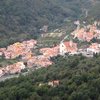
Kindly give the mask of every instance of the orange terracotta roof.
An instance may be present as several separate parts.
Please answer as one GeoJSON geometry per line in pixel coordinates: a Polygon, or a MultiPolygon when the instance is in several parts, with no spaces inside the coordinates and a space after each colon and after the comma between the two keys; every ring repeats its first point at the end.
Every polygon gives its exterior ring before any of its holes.
{"type": "Polygon", "coordinates": [[[64,44],[66,47],[67,52],[76,52],[78,48],[77,47],[77,43],[73,43],[72,41],[66,41],[68,42],[64,42],[64,44]]]}
{"type": "Polygon", "coordinates": [[[48,48],[44,48],[40,49],[40,52],[43,53],[44,56],[49,58],[50,57],[57,56],[59,53],[59,46],[55,46],[57,47],[48,48]]]}
{"type": "Polygon", "coordinates": [[[77,29],[73,32],[70,34],[74,36],[75,39],[76,37],[81,40],[87,41],[88,42],[93,39],[93,38],[97,36],[96,32],[97,28],[96,26],[92,25],[88,25],[87,27],[88,29],[88,33],[87,30],[83,28],[77,29]]]}
{"type": "Polygon", "coordinates": [[[100,49],[99,46],[99,44],[97,43],[92,43],[89,47],[89,48],[94,49],[100,49]]]}

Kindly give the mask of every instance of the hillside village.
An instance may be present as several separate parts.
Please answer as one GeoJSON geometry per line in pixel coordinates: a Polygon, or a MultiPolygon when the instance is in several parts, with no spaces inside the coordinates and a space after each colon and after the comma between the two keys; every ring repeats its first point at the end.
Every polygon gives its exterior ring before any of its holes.
{"type": "Polygon", "coordinates": [[[2,67],[1,65],[0,70],[0,77],[2,77],[4,75],[8,75],[12,74],[21,73],[22,70],[27,69],[35,69],[43,67],[47,67],[53,64],[52,60],[51,62],[51,57],[54,57],[58,55],[63,55],[61,56],[69,55],[82,54],[84,56],[89,57],[93,57],[94,52],[95,54],[100,53],[100,44],[97,42],[92,42],[93,39],[99,40],[100,38],[100,30],[99,28],[100,24],[99,22],[95,22],[91,25],[89,25],[81,26],[79,21],[77,21],[74,23],[78,26],[77,27],[74,31],[70,33],[69,37],[71,37],[71,39],[70,40],[66,40],[66,39],[68,35],[58,44],[53,46],[54,47],[49,47],[39,48],[39,54],[37,54],[34,52],[35,50],[38,46],[38,41],[33,39],[21,42],[17,42],[13,44],[8,46],[5,48],[0,48],[0,56],[5,58],[6,59],[14,59],[18,57],[20,60],[19,62],[9,65],[2,67]],[[87,46],[82,48],[79,46],[78,42],[74,42],[75,40],[76,38],[79,41],[88,43],[87,44],[87,46]]]}

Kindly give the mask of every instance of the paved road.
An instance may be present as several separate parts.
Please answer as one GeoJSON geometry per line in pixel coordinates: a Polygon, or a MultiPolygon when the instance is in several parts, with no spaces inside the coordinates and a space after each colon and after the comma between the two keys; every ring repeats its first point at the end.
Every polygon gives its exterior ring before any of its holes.
{"type": "MultiPolygon", "coordinates": [[[[16,74],[14,75],[9,75],[0,77],[0,82],[5,81],[7,79],[9,79],[19,77],[20,74],[16,74]]],[[[21,75],[27,75],[29,73],[27,72],[23,72],[25,73],[21,73],[21,75]]]]}
{"type": "Polygon", "coordinates": [[[18,73],[17,75],[12,75],[4,76],[0,77],[0,82],[5,81],[7,79],[14,78],[15,77],[19,77],[18,73]]]}
{"type": "MultiPolygon", "coordinates": [[[[7,79],[15,78],[20,76],[20,74],[15,74],[13,75],[9,75],[0,77],[0,82],[5,81],[7,79]]],[[[42,67],[38,67],[35,69],[30,70],[32,71],[28,70],[27,72],[21,73],[21,75],[25,75],[24,76],[31,72],[36,70],[42,67]]]]}

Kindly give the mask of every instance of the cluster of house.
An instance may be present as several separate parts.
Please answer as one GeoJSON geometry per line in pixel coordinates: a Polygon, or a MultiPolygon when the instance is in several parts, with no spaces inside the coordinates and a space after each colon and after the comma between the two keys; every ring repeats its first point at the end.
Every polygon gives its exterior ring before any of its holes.
{"type": "Polygon", "coordinates": [[[60,46],[60,55],[64,55],[68,53],[70,55],[78,54],[82,54],[84,56],[89,57],[93,57],[93,54],[99,54],[100,52],[100,44],[98,43],[90,43],[92,44],[84,48],[80,49],[78,48],[77,43],[71,42],[73,41],[69,41],[67,42],[61,43],[60,46]]]}
{"type": "Polygon", "coordinates": [[[5,59],[13,59],[20,56],[24,56],[28,54],[30,54],[31,50],[35,45],[35,44],[38,42],[33,39],[30,40],[26,41],[24,41],[21,43],[22,42],[17,42],[11,45],[6,48],[0,48],[0,55],[5,57],[5,59]]]}
{"type": "Polygon", "coordinates": [[[38,55],[40,56],[34,56],[30,59],[28,59],[27,64],[28,67],[30,68],[39,66],[40,67],[46,67],[50,65],[52,65],[52,61],[49,61],[51,60],[46,57],[42,55],[38,55]]]}
{"type": "MultiPolygon", "coordinates": [[[[6,48],[0,48],[0,56],[2,56],[6,59],[15,59],[17,57],[21,56],[23,58],[24,57],[28,59],[32,56],[32,50],[30,49],[34,48],[35,44],[36,46],[37,41],[33,39],[30,40],[21,42],[17,42],[11,45],[6,48]]],[[[26,66],[24,64],[23,59],[21,62],[13,63],[15,64],[8,65],[2,68],[1,66],[0,71],[0,77],[6,74],[11,74],[20,73],[23,68],[24,70],[26,66]]]]}
{"type": "MultiPolygon", "coordinates": [[[[66,55],[64,54],[68,53],[72,55],[76,54],[81,53],[84,51],[80,49],[78,49],[77,43],[75,43],[72,41],[66,41],[68,42],[64,42],[62,43],[58,46],[50,48],[44,48],[40,49],[40,51],[42,54],[43,55],[32,56],[31,52],[30,54],[29,52],[29,56],[26,57],[27,61],[26,60],[28,68],[31,68],[35,66],[35,67],[39,66],[40,67],[46,67],[53,64],[53,63],[50,59],[50,58],[58,55],[58,54],[62,55],[66,55]]],[[[22,62],[18,62],[14,64],[10,65],[7,66],[2,68],[1,66],[0,70],[0,77],[6,74],[11,74],[20,73],[22,69],[25,69],[26,67],[23,61],[22,62]]],[[[99,53],[100,51],[100,44],[96,43],[92,43],[89,47],[84,50],[86,52],[90,54],[93,53],[91,54],[95,53],[99,53]]]]}
{"type": "Polygon", "coordinates": [[[34,56],[32,58],[27,60],[27,66],[29,67],[33,67],[33,65],[36,66],[42,66],[46,67],[53,64],[52,60],[51,62],[50,59],[50,58],[58,55],[59,53],[59,46],[54,46],[56,47],[48,48],[42,48],[39,50],[41,54],[42,55],[34,56]]]}
{"type": "Polygon", "coordinates": [[[94,38],[96,38],[100,39],[100,30],[98,29],[97,28],[96,24],[92,24],[94,25],[89,25],[82,27],[82,28],[78,26],[76,30],[71,33],[71,35],[75,38],[73,39],[77,38],[82,41],[86,41],[89,42],[94,38]]]}
{"type": "Polygon", "coordinates": [[[27,56],[29,54],[30,56],[31,50],[35,45],[37,42],[38,41],[36,41],[32,39],[33,40],[25,41],[21,42],[23,43],[16,43],[10,46],[8,46],[7,50],[8,52],[11,51],[10,56],[7,56],[5,52],[5,57],[8,58],[10,57],[10,59],[17,58],[15,57],[22,56],[27,56]]]}
{"type": "MultiPolygon", "coordinates": [[[[91,43],[91,45],[88,45],[90,46],[84,48],[83,50],[83,48],[81,49],[78,48],[78,43],[74,43],[71,39],[71,41],[61,42],[60,45],[60,50],[59,48],[60,52],[60,55],[65,55],[67,53],[72,55],[75,54],[80,54],[80,53],[84,55],[84,56],[91,57],[93,56],[93,53],[100,53],[100,44],[98,43],[91,43]]],[[[93,38],[100,39],[100,31],[97,27],[96,25],[99,23],[95,22],[94,23],[93,25],[88,25],[82,28],[80,26],[76,27],[78,28],[76,29],[71,33],[71,37],[73,37],[73,39],[77,38],[78,40],[90,42],[93,38]]],[[[80,25],[79,22],[76,24],[80,25]]],[[[99,24],[100,26],[100,23],[99,24]]]]}
{"type": "MultiPolygon", "coordinates": [[[[34,55],[32,51],[35,51],[32,49],[36,46],[37,42],[36,40],[32,39],[31,40],[20,42],[15,43],[11,45],[6,48],[0,48],[0,56],[4,56],[6,60],[7,59],[13,59],[17,57],[21,56],[21,62],[16,63],[11,65],[9,65],[3,68],[0,68],[0,77],[4,75],[5,74],[9,73],[12,74],[16,73],[20,73],[22,69],[23,69],[27,66],[29,68],[33,68],[33,67],[37,68],[37,66],[42,67],[46,67],[52,65],[53,63],[50,59],[50,58],[58,55],[62,55],[69,54],[69,55],[80,54],[80,53],[88,57],[88,56],[92,56],[94,52],[95,53],[100,53],[100,44],[98,43],[93,43],[87,47],[83,49],[79,49],[78,47],[78,43],[74,43],[71,39],[71,41],[63,41],[58,45],[53,47],[43,48],[42,48],[38,51],[42,54],[38,55],[34,55]]],[[[73,36],[75,37],[73,38],[78,38],[80,40],[84,41],[88,41],[88,42],[95,37],[99,37],[100,35],[100,30],[94,25],[90,25],[86,28],[88,29],[83,28],[79,28],[75,30],[75,31],[70,34],[73,36]]]]}
{"type": "Polygon", "coordinates": [[[20,65],[20,62],[10,65],[7,66],[0,69],[0,76],[2,76],[8,73],[11,74],[20,73],[22,69],[27,68],[25,67],[31,68],[35,66],[36,69],[37,66],[42,67],[46,67],[53,64],[53,63],[50,59],[50,57],[56,56],[58,55],[59,47],[60,46],[58,46],[51,48],[44,48],[40,49],[40,51],[41,55],[36,55],[36,57],[32,51],[35,46],[37,43],[37,41],[36,41],[32,39],[33,40],[23,41],[22,43],[18,42],[11,45],[6,48],[0,48],[1,57],[2,56],[4,56],[6,60],[7,59],[13,59],[20,56],[21,61],[22,61],[20,65]],[[21,66],[23,65],[24,67],[21,66]]]}

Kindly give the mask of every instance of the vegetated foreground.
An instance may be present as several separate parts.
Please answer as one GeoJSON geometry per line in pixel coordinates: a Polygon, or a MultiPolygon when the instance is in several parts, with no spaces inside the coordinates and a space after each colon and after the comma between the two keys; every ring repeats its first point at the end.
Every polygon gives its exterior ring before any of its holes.
{"type": "Polygon", "coordinates": [[[31,73],[26,76],[21,76],[18,78],[14,78],[0,83],[0,100],[100,100],[100,59],[100,55],[94,55],[94,58],[88,58],[84,57],[81,55],[77,55],[73,56],[69,56],[64,58],[65,57],[58,56],[51,59],[56,63],[47,68],[43,68],[39,69],[34,72],[31,73]]]}

